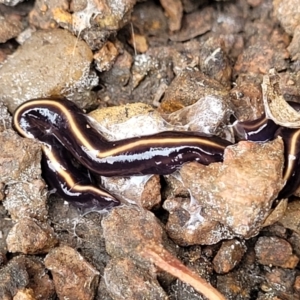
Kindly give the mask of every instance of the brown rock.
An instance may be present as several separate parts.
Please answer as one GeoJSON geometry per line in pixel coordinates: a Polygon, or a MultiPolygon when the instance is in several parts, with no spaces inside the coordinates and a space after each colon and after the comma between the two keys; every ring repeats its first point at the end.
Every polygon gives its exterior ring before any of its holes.
{"type": "Polygon", "coordinates": [[[218,222],[206,217],[202,215],[200,207],[196,204],[193,205],[189,199],[179,198],[171,199],[166,200],[163,205],[163,208],[167,210],[169,213],[168,221],[166,225],[166,230],[171,239],[179,245],[184,246],[200,244],[201,245],[209,245],[214,244],[223,239],[233,238],[233,234],[224,226],[218,222]]]}
{"type": "Polygon", "coordinates": [[[0,151],[1,155],[0,160],[0,180],[6,184],[6,195],[5,200],[3,203],[13,219],[17,219],[21,217],[31,217],[39,220],[43,220],[47,218],[46,199],[45,184],[41,177],[41,169],[40,164],[41,156],[40,145],[33,140],[20,138],[17,134],[10,130],[7,130],[0,134],[0,151]]]}
{"type": "Polygon", "coordinates": [[[266,219],[265,220],[263,226],[264,227],[272,225],[281,219],[285,213],[288,203],[288,199],[281,199],[274,209],[272,209],[270,213],[266,219]]]}
{"type": "Polygon", "coordinates": [[[71,300],[75,299],[90,300],[94,299],[95,294],[99,281],[99,272],[91,265],[77,252],[74,249],[67,246],[60,246],[62,247],[55,248],[49,252],[45,259],[45,265],[51,272],[53,277],[55,288],[59,298],[67,298],[71,300]]]}
{"type": "Polygon", "coordinates": [[[254,74],[258,74],[262,75],[267,74],[271,68],[275,68],[279,71],[285,70],[287,68],[287,64],[288,52],[284,49],[278,49],[274,50],[274,46],[269,43],[265,42],[264,44],[256,44],[250,47],[246,48],[243,52],[238,58],[234,67],[234,76],[239,75],[240,77],[241,73],[254,74]]]}
{"type": "Polygon", "coordinates": [[[300,17],[298,9],[300,3],[296,0],[273,0],[273,6],[274,12],[281,25],[289,35],[293,36],[295,29],[299,24],[300,26],[300,17]]]}
{"type": "Polygon", "coordinates": [[[290,54],[291,60],[299,60],[300,58],[299,51],[300,51],[299,47],[300,41],[300,22],[299,24],[295,29],[293,36],[293,38],[290,44],[287,48],[290,54]]]}
{"type": "Polygon", "coordinates": [[[15,257],[4,267],[1,269],[0,276],[0,299],[9,300],[15,295],[16,295],[19,290],[23,290],[29,283],[29,277],[26,271],[26,267],[24,257],[15,257]]]}
{"type": "Polygon", "coordinates": [[[35,299],[40,300],[50,300],[54,298],[55,292],[53,281],[50,278],[47,271],[40,258],[37,258],[33,256],[30,257],[20,256],[25,259],[26,270],[29,276],[29,282],[27,287],[32,290],[34,295],[35,299]]]}
{"type": "Polygon", "coordinates": [[[15,296],[14,295],[13,300],[35,300],[38,299],[34,297],[34,293],[33,292],[31,289],[22,289],[24,290],[19,290],[15,296]]]}
{"type": "Polygon", "coordinates": [[[287,208],[284,215],[278,222],[284,226],[284,227],[292,230],[299,234],[300,234],[300,202],[299,200],[295,200],[295,201],[288,203],[287,208]]]}
{"type": "Polygon", "coordinates": [[[152,243],[161,244],[163,231],[159,223],[154,214],[148,211],[136,208],[123,207],[119,207],[112,210],[110,214],[105,217],[102,222],[103,231],[105,239],[105,244],[107,252],[112,256],[118,258],[131,258],[135,261],[139,261],[142,266],[149,266],[141,256],[138,251],[138,248],[145,244],[152,243]]]}
{"type": "Polygon", "coordinates": [[[179,178],[179,174],[175,173],[172,173],[174,174],[164,176],[164,179],[166,183],[166,185],[162,192],[163,199],[178,197],[188,198],[189,197],[189,193],[188,191],[184,186],[182,182],[181,182],[179,178]]]}
{"type": "Polygon", "coordinates": [[[294,288],[296,292],[300,294],[300,276],[297,276],[294,283],[294,288]]]}
{"type": "Polygon", "coordinates": [[[210,30],[211,30],[213,22],[214,14],[214,10],[210,7],[207,6],[202,8],[201,10],[197,10],[187,15],[184,15],[182,19],[182,24],[181,28],[178,32],[174,34],[169,37],[172,41],[177,42],[181,42],[189,40],[195,37],[203,34],[210,30]]]}
{"type": "Polygon", "coordinates": [[[200,68],[203,73],[219,82],[226,87],[229,88],[231,87],[232,66],[227,56],[225,49],[224,41],[219,38],[209,38],[202,46],[200,52],[200,68]]]}
{"type": "Polygon", "coordinates": [[[125,259],[112,259],[109,263],[105,269],[104,274],[104,279],[108,290],[113,299],[118,300],[129,299],[133,300],[144,299],[160,299],[164,300],[167,296],[166,294],[159,284],[154,274],[150,274],[148,270],[140,268],[134,264],[131,260],[125,259]]]}
{"type": "Polygon", "coordinates": [[[207,97],[214,97],[223,100],[224,104],[229,103],[229,99],[228,92],[219,82],[210,78],[202,73],[198,71],[185,70],[176,77],[172,82],[169,87],[166,91],[161,105],[160,110],[165,113],[171,113],[177,110],[195,103],[200,99],[207,97]]]}
{"type": "Polygon", "coordinates": [[[280,299],[293,299],[298,300],[300,295],[296,293],[293,289],[293,283],[295,282],[296,272],[295,270],[284,269],[280,268],[274,268],[272,269],[267,271],[265,274],[266,277],[264,282],[262,285],[261,289],[268,292],[272,295],[278,295],[279,300],[280,299]]]}
{"type": "Polygon", "coordinates": [[[282,178],[283,156],[282,139],[276,139],[274,141],[262,144],[244,141],[232,146],[227,147],[224,154],[224,163],[215,163],[205,166],[195,163],[184,164],[180,172],[185,186],[190,189],[192,195],[202,208],[202,214],[212,220],[217,221],[230,228],[234,233],[248,238],[258,233],[271,208],[271,204],[283,186],[282,178]]]}
{"type": "Polygon", "coordinates": [[[29,23],[33,26],[37,28],[46,29],[51,29],[59,27],[55,20],[55,12],[60,9],[61,10],[67,10],[69,6],[67,0],[36,0],[35,3],[34,7],[29,14],[29,23]]]}
{"type": "Polygon", "coordinates": [[[160,2],[165,11],[166,15],[168,16],[168,20],[169,26],[170,31],[176,31],[180,29],[181,27],[181,21],[183,14],[183,9],[181,1],[177,0],[160,0],[160,2]]]}
{"type": "Polygon", "coordinates": [[[96,65],[96,69],[101,72],[110,70],[116,60],[119,53],[118,49],[116,47],[112,42],[109,41],[104,44],[102,48],[94,54],[94,61],[96,65]]]}
{"type": "Polygon", "coordinates": [[[299,261],[299,259],[293,252],[291,245],[285,240],[280,238],[274,237],[260,237],[257,242],[255,246],[255,250],[259,263],[266,265],[270,265],[279,266],[285,268],[291,268],[291,269],[295,268],[299,261]]]}
{"type": "Polygon", "coordinates": [[[0,70],[0,79],[2,83],[0,89],[0,98],[8,107],[10,112],[14,111],[16,107],[25,101],[30,99],[49,96],[67,96],[72,94],[73,99],[76,99],[75,91],[80,96],[79,90],[84,93],[84,99],[77,100],[81,107],[92,101],[88,91],[93,85],[97,84],[97,77],[90,75],[90,64],[93,58],[93,54],[84,41],[79,40],[66,30],[56,29],[50,31],[37,31],[11,56],[5,61],[0,70]]]}
{"type": "Polygon", "coordinates": [[[235,107],[234,110],[236,118],[240,121],[254,120],[260,117],[264,112],[264,108],[262,98],[261,86],[257,84],[250,81],[242,81],[230,90],[230,94],[232,102],[235,107]]]}
{"type": "Polygon", "coordinates": [[[6,15],[0,14],[0,43],[4,43],[8,40],[17,37],[21,32],[24,28],[24,26],[22,23],[20,16],[15,14],[6,15]]]}
{"type": "Polygon", "coordinates": [[[288,239],[289,242],[292,246],[295,253],[299,258],[300,256],[300,234],[299,234],[295,232],[293,232],[288,239]]]}
{"type": "Polygon", "coordinates": [[[146,37],[143,35],[138,34],[134,33],[128,41],[133,48],[134,48],[137,53],[143,53],[147,52],[147,51],[149,47],[146,37]]]}
{"type": "Polygon", "coordinates": [[[160,176],[156,175],[154,175],[150,177],[150,178],[146,183],[143,191],[141,195],[140,202],[141,207],[142,207],[147,210],[150,210],[154,208],[159,206],[161,201],[161,190],[160,192],[161,187],[160,180],[160,176]]]}
{"type": "Polygon", "coordinates": [[[238,240],[233,239],[228,241],[223,242],[217,254],[214,258],[213,261],[214,270],[219,274],[223,274],[227,273],[231,270],[238,264],[239,264],[243,256],[246,251],[246,246],[238,240]]]}
{"type": "Polygon", "coordinates": [[[58,243],[54,235],[53,229],[46,223],[41,223],[36,220],[27,218],[21,218],[14,226],[10,231],[7,237],[6,241],[9,252],[21,252],[27,254],[39,254],[46,253],[58,243]]]}
{"type": "Polygon", "coordinates": [[[31,299],[40,300],[49,300],[53,299],[55,292],[53,284],[39,258],[33,257],[26,257],[22,255],[13,258],[6,266],[1,269],[0,276],[0,299],[20,299],[33,300],[31,299]]]}

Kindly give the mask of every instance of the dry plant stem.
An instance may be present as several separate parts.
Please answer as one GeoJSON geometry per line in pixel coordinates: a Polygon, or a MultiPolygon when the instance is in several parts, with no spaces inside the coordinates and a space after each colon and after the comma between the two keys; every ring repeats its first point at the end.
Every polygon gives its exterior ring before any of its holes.
{"type": "Polygon", "coordinates": [[[197,275],[189,269],[170,253],[161,246],[154,244],[144,246],[141,250],[141,254],[146,258],[151,260],[156,266],[165,271],[176,277],[182,281],[190,285],[197,291],[203,295],[210,300],[225,300],[226,298],[218,291],[203,279],[197,275]]]}

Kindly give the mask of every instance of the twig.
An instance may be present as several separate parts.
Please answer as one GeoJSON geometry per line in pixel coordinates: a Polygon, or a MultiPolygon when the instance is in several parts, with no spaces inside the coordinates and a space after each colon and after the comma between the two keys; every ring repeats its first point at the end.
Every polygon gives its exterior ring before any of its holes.
{"type": "Polygon", "coordinates": [[[176,258],[170,253],[161,246],[154,244],[147,245],[143,245],[140,251],[143,256],[148,259],[158,267],[176,277],[182,281],[190,285],[197,291],[203,295],[210,300],[226,300],[224,296],[212,286],[184,265],[176,258]]]}

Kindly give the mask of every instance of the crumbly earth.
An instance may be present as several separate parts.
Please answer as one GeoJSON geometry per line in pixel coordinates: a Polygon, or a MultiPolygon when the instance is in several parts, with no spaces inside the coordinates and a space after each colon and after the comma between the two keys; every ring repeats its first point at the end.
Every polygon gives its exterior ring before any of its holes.
{"type": "Polygon", "coordinates": [[[300,102],[300,0],[239,0],[235,1],[153,0],[71,0],[0,0],[0,279],[0,299],[28,300],[75,299],[99,300],[146,299],[195,300],[204,298],[196,290],[179,279],[171,272],[161,270],[146,250],[156,246],[173,257],[175,269],[183,271],[175,257],[196,274],[209,282],[227,299],[300,299],[300,199],[295,196],[278,202],[277,195],[284,183],[281,176],[284,165],[284,147],[281,139],[259,144],[234,140],[234,134],[229,124],[236,119],[243,121],[257,119],[264,111],[263,97],[267,94],[260,84],[268,81],[270,68],[276,78],[276,88],[281,100],[300,102]],[[118,139],[165,130],[198,130],[228,139],[235,144],[226,149],[224,161],[204,166],[192,161],[169,176],[97,178],[98,182],[120,198],[122,206],[102,214],[93,212],[83,215],[69,203],[47,190],[40,166],[41,148],[38,142],[18,136],[11,126],[11,115],[17,106],[27,100],[41,97],[66,97],[88,111],[99,108],[90,114],[109,139],[118,139]]]}

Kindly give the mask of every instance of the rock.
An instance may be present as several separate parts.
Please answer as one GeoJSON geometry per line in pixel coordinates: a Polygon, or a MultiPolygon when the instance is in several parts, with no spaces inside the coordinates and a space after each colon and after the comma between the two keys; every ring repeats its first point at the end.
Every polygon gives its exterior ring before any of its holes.
{"type": "Polygon", "coordinates": [[[0,299],[10,300],[15,295],[16,295],[19,290],[23,290],[29,283],[29,276],[27,272],[25,263],[24,258],[15,257],[4,267],[1,269],[0,276],[0,299]]]}
{"type": "Polygon", "coordinates": [[[275,47],[265,39],[262,43],[258,43],[251,46],[245,49],[239,56],[234,67],[233,77],[238,75],[242,77],[242,74],[253,75],[251,76],[259,75],[263,75],[268,73],[270,69],[274,67],[278,71],[282,71],[286,69],[288,64],[287,59],[289,55],[286,49],[274,49],[275,47]]]}
{"type": "Polygon", "coordinates": [[[261,87],[260,85],[248,80],[249,81],[243,81],[239,83],[231,89],[230,94],[232,102],[234,106],[234,115],[239,121],[254,120],[260,117],[264,112],[264,104],[263,106],[261,87]]]}
{"type": "Polygon", "coordinates": [[[290,244],[285,240],[280,238],[274,237],[260,237],[256,243],[255,248],[256,255],[260,264],[267,265],[271,265],[278,266],[283,268],[287,268],[294,269],[297,265],[300,259],[295,255],[293,254],[293,250],[290,244]]]}
{"type": "Polygon", "coordinates": [[[27,254],[39,254],[46,253],[58,243],[56,239],[52,228],[46,223],[41,223],[36,220],[27,218],[22,218],[14,226],[10,231],[6,239],[8,251],[13,253],[17,252],[21,252],[27,254]]]}
{"type": "MultiPolygon", "coordinates": [[[[265,280],[261,287],[262,290],[269,293],[271,295],[278,295],[278,299],[299,299],[299,294],[293,290],[293,283],[295,282],[296,274],[296,270],[292,270],[279,268],[274,268],[265,272],[265,280]]],[[[270,297],[266,297],[265,299],[270,299],[270,297]]]]}
{"type": "Polygon", "coordinates": [[[96,69],[101,72],[110,70],[115,62],[119,54],[119,50],[117,48],[112,42],[108,41],[101,47],[102,48],[93,55],[96,69]]]}
{"type": "Polygon", "coordinates": [[[17,37],[21,32],[24,28],[24,26],[22,23],[21,18],[19,15],[15,14],[4,15],[0,13],[0,43],[4,43],[10,39],[17,37]]]}
{"type": "Polygon", "coordinates": [[[297,293],[300,294],[300,276],[297,276],[294,283],[294,288],[297,293]]]}
{"type": "Polygon", "coordinates": [[[228,239],[234,237],[231,231],[227,228],[218,222],[202,216],[201,209],[197,204],[188,199],[178,198],[174,199],[170,198],[164,201],[163,208],[170,212],[166,226],[166,230],[171,239],[177,244],[182,246],[197,245],[195,244],[206,245],[214,244],[223,239],[228,239]]]}
{"type": "Polygon", "coordinates": [[[299,200],[295,200],[295,201],[288,203],[287,208],[284,215],[278,222],[284,226],[285,227],[292,230],[297,233],[300,234],[300,226],[299,228],[300,222],[300,202],[299,200]]]}
{"type": "Polygon", "coordinates": [[[284,29],[289,35],[293,36],[296,27],[300,25],[299,3],[298,0],[273,0],[273,7],[275,15],[284,29]]]}
{"type": "Polygon", "coordinates": [[[11,56],[5,62],[0,70],[0,79],[2,83],[0,89],[0,98],[8,107],[10,112],[14,111],[18,105],[29,99],[51,96],[71,96],[75,99],[75,93],[79,92],[85,95],[84,101],[79,102],[82,107],[91,101],[88,92],[97,82],[96,77],[90,76],[90,65],[93,58],[93,54],[86,44],[65,30],[59,29],[46,31],[37,31],[11,56]]]}
{"type": "Polygon", "coordinates": [[[164,113],[171,113],[177,110],[195,103],[200,100],[207,98],[214,98],[218,99],[222,102],[224,106],[224,110],[220,110],[220,114],[219,118],[222,118],[222,114],[227,112],[226,111],[225,107],[230,103],[229,99],[228,92],[220,83],[213,79],[205,75],[201,72],[192,70],[184,70],[175,78],[165,92],[160,108],[158,109],[164,113]]]}
{"type": "Polygon", "coordinates": [[[90,264],[76,251],[72,248],[67,246],[61,246],[51,250],[45,259],[45,266],[51,271],[53,278],[56,292],[59,298],[90,300],[94,299],[95,294],[99,281],[99,272],[90,264]]]}
{"type": "Polygon", "coordinates": [[[168,23],[170,31],[176,31],[180,30],[183,13],[183,9],[181,1],[177,0],[161,0],[160,2],[165,11],[165,12],[168,17],[168,23]]]}
{"type": "Polygon", "coordinates": [[[295,61],[299,61],[300,57],[299,53],[300,35],[300,23],[295,29],[294,33],[293,34],[293,38],[290,44],[287,49],[289,50],[291,60],[295,61]]]}
{"type": "Polygon", "coordinates": [[[212,78],[224,85],[224,87],[230,88],[231,86],[232,70],[232,66],[226,53],[224,42],[222,38],[209,38],[202,46],[200,52],[200,57],[201,57],[199,65],[202,72],[211,78],[212,78]]]}
{"type": "Polygon", "coordinates": [[[45,300],[51,300],[55,296],[55,292],[52,280],[49,277],[45,268],[40,259],[33,256],[27,257],[22,255],[13,258],[6,266],[1,269],[0,276],[0,299],[45,300]]]}
{"type": "Polygon", "coordinates": [[[153,242],[158,244],[162,244],[162,237],[163,231],[158,221],[153,213],[137,208],[119,207],[112,210],[110,214],[103,219],[102,224],[105,240],[105,244],[108,254],[116,258],[130,258],[139,263],[144,267],[149,267],[149,265],[139,253],[138,248],[145,244],[153,242]]]}
{"type": "Polygon", "coordinates": [[[151,274],[145,270],[140,268],[134,264],[131,260],[127,259],[112,259],[109,263],[105,269],[104,274],[104,278],[106,285],[107,289],[111,295],[114,300],[124,300],[129,299],[133,300],[144,299],[159,299],[163,300],[166,299],[167,295],[159,284],[154,274],[151,274]]]}
{"type": "Polygon", "coordinates": [[[19,290],[15,296],[14,296],[13,300],[36,300],[36,297],[35,299],[34,294],[32,290],[30,289],[22,289],[24,290],[19,290]]]}
{"type": "Polygon", "coordinates": [[[182,19],[182,25],[179,31],[170,36],[170,39],[174,42],[181,42],[185,41],[190,40],[195,37],[203,34],[212,29],[214,14],[214,10],[210,7],[204,7],[200,10],[196,10],[188,15],[184,15],[182,19]]]}
{"type": "Polygon", "coordinates": [[[277,197],[278,193],[283,187],[282,177],[283,161],[283,147],[281,138],[274,141],[262,144],[244,141],[226,148],[224,155],[224,163],[213,163],[208,166],[204,166],[195,162],[186,164],[182,168],[180,172],[185,186],[189,189],[201,209],[201,215],[205,216],[211,220],[217,221],[230,229],[233,233],[248,238],[257,234],[270,211],[273,200],[277,197]]]}
{"type": "Polygon", "coordinates": [[[7,130],[0,134],[0,151],[1,155],[0,162],[0,180],[6,184],[6,196],[3,204],[10,214],[13,219],[17,219],[25,217],[31,217],[40,220],[45,220],[47,217],[46,198],[47,198],[44,181],[41,178],[41,169],[40,165],[41,155],[40,145],[33,140],[20,138],[16,133],[11,130],[7,130]]]}
{"type": "Polygon", "coordinates": [[[231,270],[238,264],[239,264],[243,256],[247,249],[245,245],[238,240],[234,239],[232,240],[226,241],[222,243],[221,247],[216,255],[213,260],[214,270],[219,274],[223,274],[227,273],[231,270]]]}

